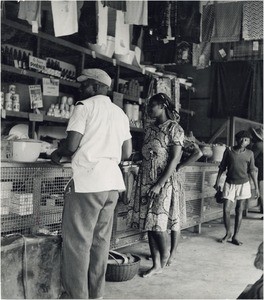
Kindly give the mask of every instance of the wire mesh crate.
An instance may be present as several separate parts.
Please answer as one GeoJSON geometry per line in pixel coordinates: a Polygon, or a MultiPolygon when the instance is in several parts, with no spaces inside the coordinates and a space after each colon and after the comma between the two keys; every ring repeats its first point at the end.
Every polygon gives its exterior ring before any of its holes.
{"type": "Polygon", "coordinates": [[[1,172],[1,234],[16,233],[34,233],[39,232],[57,234],[61,234],[61,220],[64,201],[63,198],[64,187],[71,178],[71,167],[62,167],[45,164],[36,163],[32,164],[6,163],[2,163],[1,172]]]}

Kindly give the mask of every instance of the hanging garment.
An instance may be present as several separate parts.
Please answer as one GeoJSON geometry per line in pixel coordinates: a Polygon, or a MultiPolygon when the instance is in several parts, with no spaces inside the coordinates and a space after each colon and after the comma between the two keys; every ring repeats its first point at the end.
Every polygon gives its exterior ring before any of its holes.
{"type": "Polygon", "coordinates": [[[119,10],[125,12],[126,10],[126,1],[102,1],[102,3],[105,7],[106,6],[110,7],[116,10],[119,10]]]}
{"type": "Polygon", "coordinates": [[[209,66],[210,61],[211,49],[211,43],[205,42],[203,43],[197,44],[193,44],[192,59],[192,65],[198,69],[203,69],[209,66]]]}
{"type": "Polygon", "coordinates": [[[212,84],[211,97],[212,113],[211,117],[220,118],[225,118],[229,116],[235,116],[243,118],[247,118],[248,116],[249,99],[250,99],[252,88],[253,71],[250,62],[244,61],[234,61],[230,62],[218,62],[212,63],[211,69],[212,71],[212,84]]]}
{"type": "Polygon", "coordinates": [[[105,8],[101,2],[102,1],[97,1],[98,17],[97,21],[98,25],[98,29],[97,44],[99,45],[103,45],[101,44],[107,45],[107,38],[108,12],[108,8],[106,5],[105,8]]]}
{"type": "Polygon", "coordinates": [[[20,1],[19,6],[18,18],[21,19],[25,20],[31,25],[32,25],[32,21],[36,21],[38,23],[38,27],[41,27],[41,1],[20,1]]]}
{"type": "Polygon", "coordinates": [[[180,40],[192,43],[199,43],[200,41],[200,23],[201,15],[199,11],[199,2],[197,1],[180,1],[178,2],[177,11],[178,15],[177,16],[177,21],[179,29],[178,28],[179,36],[180,40]]]}
{"type": "Polygon", "coordinates": [[[115,37],[115,53],[118,54],[128,54],[130,49],[130,34],[129,25],[124,23],[124,13],[121,11],[116,10],[116,18],[115,37]]]}
{"type": "Polygon", "coordinates": [[[52,12],[55,37],[70,35],[75,33],[78,32],[77,8],[77,4],[76,1],[51,1],[52,12]]]}
{"type": "Polygon", "coordinates": [[[146,0],[141,0],[143,1],[127,1],[126,3],[125,22],[127,24],[144,25],[148,25],[148,4],[146,0]]]}
{"type": "Polygon", "coordinates": [[[209,42],[211,39],[214,25],[215,9],[214,11],[215,6],[213,5],[206,5],[203,7],[202,22],[202,42],[209,42]]]}
{"type": "Polygon", "coordinates": [[[249,99],[248,115],[248,119],[258,122],[262,123],[263,125],[263,61],[255,61],[250,63],[253,70],[253,77],[252,82],[251,93],[249,99]]]}
{"type": "Polygon", "coordinates": [[[78,32],[80,37],[85,43],[89,42],[94,44],[96,43],[96,39],[98,34],[97,21],[96,2],[94,1],[84,1],[83,6],[81,10],[81,13],[79,21],[79,30],[78,32]]]}
{"type": "Polygon", "coordinates": [[[178,20],[177,15],[178,14],[177,7],[178,2],[176,1],[171,1],[170,14],[170,21],[171,33],[172,37],[176,37],[178,36],[178,32],[177,21],[178,20]]]}
{"type": "Polygon", "coordinates": [[[248,1],[243,3],[243,8],[242,35],[243,39],[248,40],[254,40],[263,39],[263,2],[261,1],[248,1]]]}
{"type": "Polygon", "coordinates": [[[168,13],[169,1],[148,1],[148,26],[151,33],[155,38],[160,39],[165,39],[167,36],[169,20],[168,19],[168,13]]]}
{"type": "Polygon", "coordinates": [[[211,39],[211,42],[232,42],[239,41],[241,32],[242,12],[242,2],[233,2],[231,3],[219,3],[215,4],[215,20],[214,27],[211,39]]]}

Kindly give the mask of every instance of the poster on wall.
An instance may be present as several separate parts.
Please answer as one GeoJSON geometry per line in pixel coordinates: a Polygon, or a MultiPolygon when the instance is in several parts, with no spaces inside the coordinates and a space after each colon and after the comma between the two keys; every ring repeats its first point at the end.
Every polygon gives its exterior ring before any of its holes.
{"type": "Polygon", "coordinates": [[[42,108],[43,106],[43,101],[42,97],[41,86],[39,85],[29,85],[29,93],[30,97],[31,109],[42,108]]]}
{"type": "Polygon", "coordinates": [[[59,96],[59,79],[45,78],[43,78],[43,95],[48,96],[59,96]]]}

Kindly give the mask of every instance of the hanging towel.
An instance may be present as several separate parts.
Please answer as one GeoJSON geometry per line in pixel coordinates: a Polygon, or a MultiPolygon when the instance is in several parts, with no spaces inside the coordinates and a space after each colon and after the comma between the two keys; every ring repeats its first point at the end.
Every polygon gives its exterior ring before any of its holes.
{"type": "Polygon", "coordinates": [[[31,25],[32,25],[32,21],[36,21],[37,22],[39,27],[41,27],[41,1],[20,1],[19,6],[18,18],[21,19],[25,20],[31,25]]]}
{"type": "Polygon", "coordinates": [[[144,25],[148,25],[148,2],[145,0],[141,0],[143,1],[127,1],[126,3],[125,22],[127,24],[144,25]]]}
{"type": "Polygon", "coordinates": [[[126,10],[126,1],[102,1],[103,5],[106,6],[110,7],[116,10],[119,10],[125,12],[126,10]]]}
{"type": "Polygon", "coordinates": [[[107,34],[108,16],[108,7],[106,6],[104,7],[101,1],[97,1],[98,15],[98,31],[97,40],[97,44],[102,45],[102,44],[107,45],[107,34]]]}
{"type": "Polygon", "coordinates": [[[75,33],[78,32],[77,10],[77,4],[75,0],[71,1],[51,1],[52,12],[53,20],[54,27],[55,37],[70,35],[75,33]]]}
{"type": "Polygon", "coordinates": [[[115,53],[118,54],[128,54],[130,49],[129,47],[130,45],[130,34],[129,25],[124,23],[124,13],[121,11],[116,10],[116,20],[115,39],[115,53]]]}
{"type": "Polygon", "coordinates": [[[214,5],[206,5],[203,7],[202,22],[202,42],[208,42],[211,40],[214,24],[215,11],[214,10],[214,5]]]}
{"type": "Polygon", "coordinates": [[[215,4],[215,20],[213,32],[211,42],[217,43],[226,42],[232,42],[239,41],[241,32],[242,12],[242,2],[234,2],[232,3],[220,3],[215,4]]]}
{"type": "Polygon", "coordinates": [[[203,69],[209,66],[210,61],[211,47],[211,43],[207,42],[203,42],[205,43],[195,44],[193,44],[193,51],[192,56],[193,66],[197,68],[198,69],[203,69]]]}
{"type": "Polygon", "coordinates": [[[248,1],[243,3],[243,19],[242,26],[243,30],[242,35],[243,39],[248,40],[254,40],[263,39],[263,2],[261,1],[248,1]]]}

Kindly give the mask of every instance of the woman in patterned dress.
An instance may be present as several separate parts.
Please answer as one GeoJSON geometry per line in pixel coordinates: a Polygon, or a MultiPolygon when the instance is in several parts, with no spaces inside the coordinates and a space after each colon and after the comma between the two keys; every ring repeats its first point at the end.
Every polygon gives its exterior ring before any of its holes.
{"type": "Polygon", "coordinates": [[[180,160],[184,136],[184,131],[175,119],[176,112],[169,98],[166,94],[160,93],[153,96],[149,102],[149,114],[156,121],[146,128],[146,131],[142,151],[143,156],[142,165],[139,173],[137,187],[130,203],[129,202],[128,219],[132,226],[143,231],[148,231],[148,238],[153,264],[152,268],[145,273],[142,277],[149,277],[155,274],[161,273],[163,268],[170,256],[169,237],[167,230],[180,231],[180,223],[179,192],[176,167],[180,160]]]}

